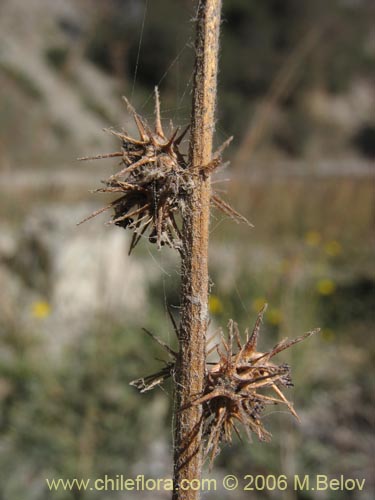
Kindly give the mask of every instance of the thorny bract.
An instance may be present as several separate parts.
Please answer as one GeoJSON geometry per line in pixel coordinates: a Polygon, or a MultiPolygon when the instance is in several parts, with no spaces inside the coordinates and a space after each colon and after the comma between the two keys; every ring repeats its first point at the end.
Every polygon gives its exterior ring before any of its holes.
{"type": "MultiPolygon", "coordinates": [[[[270,361],[275,355],[319,331],[315,329],[293,340],[284,339],[267,352],[263,353],[256,350],[263,315],[266,309],[266,304],[259,314],[251,335],[246,329],[246,341],[242,341],[237,325],[233,320],[229,320],[227,338],[221,333],[221,343],[210,350],[216,349],[219,359],[216,363],[206,362],[204,390],[188,406],[203,405],[204,452],[205,457],[210,456],[211,465],[220,450],[220,444],[224,442],[231,443],[233,430],[239,436],[238,424],[242,424],[250,440],[253,432],[261,441],[270,441],[271,435],[262,424],[262,413],[268,405],[284,404],[291,414],[298,419],[292,403],[286,398],[281,389],[292,386],[290,366],[286,364],[278,365],[270,361]]],[[[162,341],[147,331],[168,353],[170,359],[162,370],[155,374],[135,380],[130,383],[144,393],[159,385],[166,379],[173,375],[177,354],[162,341]]]]}
{"type": "MultiPolygon", "coordinates": [[[[189,127],[179,134],[178,127],[168,138],[162,126],[160,111],[160,102],[157,88],[155,88],[155,122],[154,129],[150,128],[146,121],[138,114],[126,98],[124,98],[129,110],[132,114],[140,135],[139,140],[129,136],[126,131],[117,132],[112,130],[110,132],[121,140],[121,151],[90,157],[79,158],[83,160],[88,160],[117,157],[121,158],[121,170],[102,181],[105,186],[95,191],[105,193],[121,193],[121,196],[108,205],[96,211],[84,219],[82,223],[109,209],[114,208],[114,214],[111,223],[133,231],[129,254],[148,230],[149,241],[157,244],[159,249],[164,244],[177,249],[181,249],[181,234],[179,226],[179,218],[184,219],[187,198],[195,187],[195,178],[200,175],[207,175],[213,172],[222,164],[221,155],[233,138],[228,139],[214,154],[210,164],[197,167],[189,165],[184,154],[180,150],[181,142],[189,127]]],[[[211,197],[211,202],[220,210],[236,220],[248,221],[214,192],[211,197]]]]}

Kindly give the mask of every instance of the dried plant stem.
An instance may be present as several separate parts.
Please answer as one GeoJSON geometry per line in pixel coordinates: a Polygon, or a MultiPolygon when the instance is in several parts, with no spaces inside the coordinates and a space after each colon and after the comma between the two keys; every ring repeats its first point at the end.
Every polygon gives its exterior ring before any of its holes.
{"type": "MultiPolygon", "coordinates": [[[[205,341],[208,317],[208,234],[211,190],[209,173],[196,177],[194,188],[187,201],[187,208],[183,223],[182,242],[181,324],[179,334],[180,349],[177,359],[175,375],[176,383],[174,482],[173,500],[197,500],[200,495],[198,491],[182,490],[179,486],[182,480],[201,479],[202,459],[201,447],[202,435],[202,405],[188,406],[202,392],[205,372],[205,341]]],[[[221,8],[221,0],[201,0],[199,6],[195,47],[196,53],[190,151],[190,169],[209,164],[212,158],[212,141],[214,125],[220,20],[221,8]]]]}

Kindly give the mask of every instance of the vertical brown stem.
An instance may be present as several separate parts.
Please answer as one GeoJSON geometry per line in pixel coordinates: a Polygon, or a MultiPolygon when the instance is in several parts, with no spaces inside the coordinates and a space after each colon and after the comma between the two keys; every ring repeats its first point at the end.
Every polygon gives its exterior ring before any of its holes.
{"type": "MultiPolygon", "coordinates": [[[[211,189],[209,175],[196,180],[195,187],[188,201],[183,227],[181,304],[180,349],[176,370],[176,414],[174,473],[175,490],[173,494],[173,500],[197,500],[200,496],[199,491],[183,490],[180,486],[186,487],[188,481],[201,479],[202,460],[201,451],[202,425],[202,411],[200,406],[185,407],[202,392],[205,372],[205,339],[208,317],[208,237],[211,189]]],[[[221,4],[221,0],[200,0],[198,15],[195,48],[196,53],[190,151],[190,168],[207,164],[211,161],[215,110],[221,4]]]]}

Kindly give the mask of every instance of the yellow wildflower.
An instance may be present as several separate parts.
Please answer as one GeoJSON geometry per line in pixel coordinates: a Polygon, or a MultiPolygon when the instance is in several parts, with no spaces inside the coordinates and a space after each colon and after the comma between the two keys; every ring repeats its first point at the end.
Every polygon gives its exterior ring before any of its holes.
{"type": "Polygon", "coordinates": [[[271,308],[268,313],[266,317],[267,317],[267,321],[272,325],[276,326],[280,324],[282,322],[283,318],[282,312],[277,308],[271,308]]]}
{"type": "Polygon", "coordinates": [[[220,299],[215,295],[210,295],[209,300],[209,309],[210,313],[215,314],[219,314],[223,312],[223,305],[220,299]]]}
{"type": "Polygon", "coordinates": [[[324,328],[322,331],[322,336],[324,340],[328,342],[333,341],[335,337],[335,333],[332,329],[328,328],[324,328]]]}
{"type": "Polygon", "coordinates": [[[311,230],[313,231],[308,231],[305,235],[305,243],[309,246],[315,247],[319,245],[321,241],[321,234],[317,231],[311,230]]]}
{"type": "Polygon", "coordinates": [[[319,294],[326,296],[333,294],[336,288],[336,286],[334,282],[330,279],[322,279],[318,281],[317,286],[317,290],[319,294]]]}
{"type": "Polygon", "coordinates": [[[332,241],[327,242],[324,247],[325,253],[331,257],[334,257],[338,255],[342,252],[342,248],[340,243],[339,242],[335,240],[330,240],[332,241]]]}
{"type": "Polygon", "coordinates": [[[266,299],[263,297],[259,297],[255,299],[254,299],[251,306],[253,311],[254,311],[257,313],[261,312],[260,311],[266,303],[266,299]]]}
{"type": "Polygon", "coordinates": [[[32,304],[32,308],[31,313],[32,311],[32,316],[39,319],[43,319],[49,316],[50,315],[51,309],[50,304],[46,301],[37,301],[32,304]]]}

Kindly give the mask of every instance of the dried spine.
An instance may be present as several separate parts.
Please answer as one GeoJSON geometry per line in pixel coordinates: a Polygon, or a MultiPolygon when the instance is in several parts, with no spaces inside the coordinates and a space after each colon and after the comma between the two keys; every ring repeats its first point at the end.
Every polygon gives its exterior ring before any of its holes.
{"type": "MultiPolygon", "coordinates": [[[[109,223],[131,230],[133,234],[129,254],[148,230],[149,241],[157,244],[158,248],[165,245],[181,250],[182,242],[180,223],[186,216],[187,199],[193,195],[196,179],[202,175],[206,175],[213,172],[222,164],[221,155],[230,142],[231,138],[223,144],[206,165],[188,165],[185,155],[179,149],[188,127],[181,134],[177,128],[167,137],[162,125],[160,114],[160,101],[158,91],[155,87],[155,124],[153,130],[135,110],[126,98],[124,99],[139,131],[139,139],[132,138],[125,132],[108,131],[122,141],[121,151],[89,157],[80,158],[80,160],[92,160],[121,157],[121,170],[103,181],[104,187],[97,189],[98,193],[120,193],[121,196],[108,205],[94,212],[79,223],[81,224],[110,209],[114,210],[113,218],[109,223]]],[[[212,203],[224,213],[238,221],[248,221],[215,194],[211,198],[212,203]]]]}
{"type": "MultiPolygon", "coordinates": [[[[262,441],[270,441],[271,435],[265,428],[262,421],[262,415],[267,406],[280,404],[285,405],[291,414],[298,419],[292,403],[284,395],[283,390],[292,386],[290,367],[286,364],[276,364],[270,360],[279,353],[304,340],[320,330],[316,329],[292,340],[284,339],[267,352],[257,352],[257,344],[261,325],[266,306],[260,311],[251,335],[245,330],[246,340],[242,341],[237,324],[231,319],[228,324],[227,338],[221,333],[221,345],[214,346],[218,355],[218,361],[213,363],[206,362],[203,387],[201,393],[196,395],[182,410],[199,406],[202,410],[204,457],[210,457],[211,466],[219,451],[222,443],[231,443],[233,430],[239,436],[238,424],[242,425],[251,441],[252,432],[262,441]]],[[[155,374],[135,380],[131,383],[142,392],[153,389],[174,374],[177,354],[159,339],[148,332],[168,353],[169,359],[164,369],[155,374]]]]}

